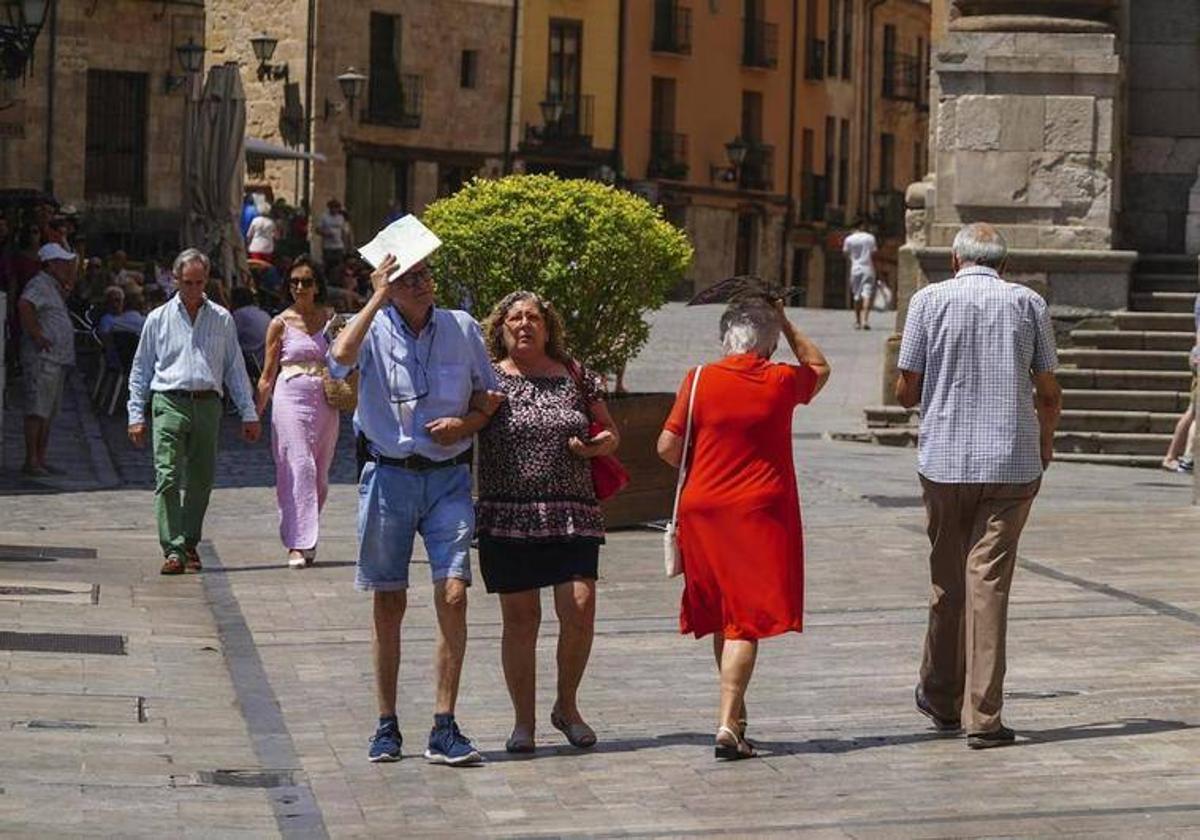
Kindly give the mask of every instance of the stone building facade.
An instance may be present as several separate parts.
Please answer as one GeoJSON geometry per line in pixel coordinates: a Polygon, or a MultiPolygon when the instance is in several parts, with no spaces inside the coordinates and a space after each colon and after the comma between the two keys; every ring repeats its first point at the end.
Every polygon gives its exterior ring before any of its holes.
{"type": "Polygon", "coordinates": [[[191,39],[203,45],[205,34],[205,10],[203,0],[167,0],[151,3],[140,0],[110,0],[100,3],[77,0],[61,0],[39,34],[30,71],[24,80],[0,81],[0,183],[5,188],[41,189],[80,209],[89,243],[96,252],[122,244],[151,252],[172,242],[179,229],[182,176],[184,89],[166,85],[182,74],[175,48],[191,39]]]}

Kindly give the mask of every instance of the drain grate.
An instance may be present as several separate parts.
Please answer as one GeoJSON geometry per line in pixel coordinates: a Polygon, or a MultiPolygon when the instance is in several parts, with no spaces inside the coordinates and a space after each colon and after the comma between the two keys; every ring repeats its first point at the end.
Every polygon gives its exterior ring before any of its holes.
{"type": "Polygon", "coordinates": [[[863,498],[873,504],[882,508],[919,508],[924,506],[924,502],[923,497],[919,496],[864,495],[863,498]]]}
{"type": "Polygon", "coordinates": [[[62,730],[73,731],[83,731],[96,728],[95,725],[82,722],[59,720],[31,720],[24,723],[25,728],[30,729],[62,730]]]}
{"type": "Polygon", "coordinates": [[[21,555],[14,554],[10,555],[0,555],[0,562],[40,563],[50,563],[57,562],[58,558],[45,556],[33,555],[21,555]]]}
{"type": "Polygon", "coordinates": [[[1072,690],[1033,690],[1029,691],[1005,691],[1004,695],[1006,699],[1037,700],[1054,699],[1056,698],[1078,696],[1081,692],[1072,690]]]}
{"type": "Polygon", "coordinates": [[[97,557],[97,552],[94,548],[77,547],[31,546],[21,545],[0,544],[0,560],[39,558],[46,562],[58,559],[92,559],[97,557]]]}
{"type": "Polygon", "coordinates": [[[196,783],[223,786],[258,788],[273,788],[295,786],[295,770],[251,770],[219,769],[210,771],[198,771],[195,775],[196,783]]]}
{"type": "Polygon", "coordinates": [[[104,655],[126,655],[126,640],[124,636],[114,635],[51,633],[29,633],[10,631],[0,631],[0,650],[33,652],[91,654],[104,655]]]}
{"type": "Polygon", "coordinates": [[[12,586],[0,585],[0,596],[50,596],[69,595],[76,594],[69,590],[32,586],[12,586]]]}

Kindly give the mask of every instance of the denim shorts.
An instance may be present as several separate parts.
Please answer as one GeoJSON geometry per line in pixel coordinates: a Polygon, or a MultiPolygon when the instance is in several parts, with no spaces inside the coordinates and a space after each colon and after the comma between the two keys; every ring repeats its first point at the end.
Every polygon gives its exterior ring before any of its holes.
{"type": "Polygon", "coordinates": [[[435,583],[450,578],[471,582],[469,550],[475,524],[469,467],[464,465],[420,471],[368,462],[364,467],[359,484],[358,531],[359,543],[355,587],[361,591],[398,591],[408,589],[409,568],[415,535],[421,533],[435,583]]]}

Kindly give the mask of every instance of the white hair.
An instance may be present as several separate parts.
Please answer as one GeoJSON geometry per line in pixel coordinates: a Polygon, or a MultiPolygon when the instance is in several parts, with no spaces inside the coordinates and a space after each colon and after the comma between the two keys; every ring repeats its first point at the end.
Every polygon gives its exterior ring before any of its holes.
{"type": "Polygon", "coordinates": [[[778,316],[774,309],[762,304],[736,304],[729,307],[722,316],[720,322],[721,342],[726,355],[754,352],[764,357],[769,357],[777,345],[781,327],[778,316]]]}
{"type": "Polygon", "coordinates": [[[176,258],[173,264],[172,273],[177,279],[181,279],[183,272],[189,264],[198,262],[204,266],[206,276],[210,273],[211,265],[209,258],[204,252],[196,248],[187,248],[180,253],[176,258]]]}
{"type": "Polygon", "coordinates": [[[953,242],[952,251],[961,264],[969,264],[999,269],[1007,256],[1007,243],[1002,234],[991,225],[979,222],[967,225],[960,229],[953,242]]]}

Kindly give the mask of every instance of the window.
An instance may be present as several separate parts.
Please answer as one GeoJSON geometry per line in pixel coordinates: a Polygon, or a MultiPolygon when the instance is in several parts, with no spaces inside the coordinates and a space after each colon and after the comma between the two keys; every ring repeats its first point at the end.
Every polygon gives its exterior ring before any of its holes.
{"type": "Polygon", "coordinates": [[[394,212],[405,213],[412,211],[411,196],[412,165],[409,161],[371,158],[352,155],[347,158],[346,171],[346,202],[352,227],[356,231],[371,231],[377,229],[382,220],[389,218],[394,212]]]}
{"type": "Polygon", "coordinates": [[[85,197],[90,200],[113,197],[127,200],[135,205],[144,205],[146,200],[147,136],[147,99],[148,79],[147,74],[89,70],[87,76],[87,109],[85,175],[85,197]]]}
{"type": "Polygon", "coordinates": [[[838,58],[839,52],[839,19],[840,15],[839,0],[829,0],[828,10],[827,49],[827,74],[829,78],[837,78],[839,66],[838,58]]]}
{"type": "Polygon", "coordinates": [[[809,80],[819,80],[824,78],[825,74],[826,52],[826,42],[817,38],[817,19],[818,3],[813,0],[806,5],[805,30],[806,34],[805,67],[805,78],[809,80]]]}
{"type": "Polygon", "coordinates": [[[843,3],[843,17],[842,36],[843,40],[842,55],[842,78],[849,81],[852,77],[853,50],[852,46],[853,34],[853,8],[855,3],[851,0],[843,3]]]}
{"type": "Polygon", "coordinates": [[[802,132],[801,155],[800,211],[801,219],[805,221],[814,221],[822,218],[825,200],[824,192],[826,181],[825,176],[817,176],[814,171],[815,148],[815,131],[805,128],[802,132]]]}
{"type": "Polygon", "coordinates": [[[402,22],[400,16],[372,12],[370,16],[370,30],[369,53],[370,66],[368,84],[368,114],[371,121],[388,122],[395,121],[401,115],[402,109],[400,70],[401,66],[401,46],[402,22]]]}
{"type": "Polygon", "coordinates": [[[558,125],[565,136],[577,136],[580,132],[581,56],[582,44],[582,22],[577,20],[551,19],[550,24],[549,51],[547,75],[547,100],[562,102],[563,110],[558,125]]]}
{"type": "Polygon", "coordinates": [[[647,177],[684,178],[687,173],[687,158],[686,137],[675,132],[675,120],[677,85],[675,78],[663,77],[651,77],[651,134],[650,159],[647,177]]]}
{"type": "Polygon", "coordinates": [[[755,91],[744,91],[742,95],[741,130],[741,136],[748,143],[752,144],[762,140],[763,94],[755,91]]]}
{"type": "Polygon", "coordinates": [[[754,212],[743,212],[738,215],[734,275],[747,275],[753,273],[757,262],[756,258],[758,218],[754,212]]]}
{"type": "Polygon", "coordinates": [[[883,72],[882,76],[883,92],[884,97],[894,97],[897,93],[897,34],[895,26],[888,24],[883,27],[883,72]]]}
{"type": "Polygon", "coordinates": [[[443,164],[438,163],[438,197],[450,196],[459,191],[475,174],[475,170],[469,167],[443,164]]]}
{"type": "Polygon", "coordinates": [[[479,54],[478,50],[469,50],[462,50],[460,65],[460,87],[466,89],[473,89],[477,87],[478,69],[478,62],[479,54]]]}
{"type": "Polygon", "coordinates": [[[824,172],[827,183],[826,201],[832,200],[837,194],[835,191],[837,158],[837,120],[833,117],[826,117],[824,135],[824,172]]]}
{"type": "Polygon", "coordinates": [[[837,192],[838,196],[838,204],[843,210],[847,209],[849,190],[850,146],[850,120],[842,119],[840,123],[840,143],[837,192]]]}
{"type": "Polygon", "coordinates": [[[894,187],[895,175],[895,136],[888,133],[882,133],[880,139],[880,158],[879,189],[891,191],[894,187]]]}

